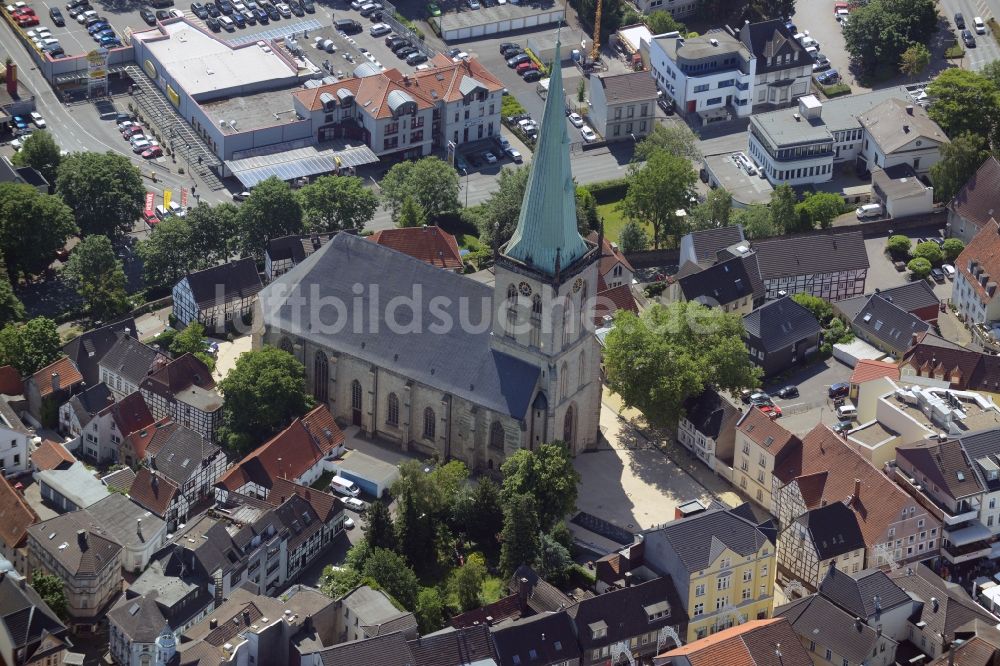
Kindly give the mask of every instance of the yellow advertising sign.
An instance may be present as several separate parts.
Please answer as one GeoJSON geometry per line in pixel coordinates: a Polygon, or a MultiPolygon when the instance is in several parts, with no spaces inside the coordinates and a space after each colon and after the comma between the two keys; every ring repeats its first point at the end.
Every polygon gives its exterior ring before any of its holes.
{"type": "Polygon", "coordinates": [[[150,78],[155,81],[157,77],[157,71],[153,63],[148,59],[146,59],[143,64],[143,68],[146,73],[150,78]]]}
{"type": "Polygon", "coordinates": [[[170,84],[167,84],[166,87],[167,96],[168,98],[174,106],[179,108],[180,100],[179,94],[176,91],[170,84]]]}
{"type": "Polygon", "coordinates": [[[170,202],[172,197],[172,190],[166,189],[163,193],[163,205],[165,209],[169,209],[170,202]]]}

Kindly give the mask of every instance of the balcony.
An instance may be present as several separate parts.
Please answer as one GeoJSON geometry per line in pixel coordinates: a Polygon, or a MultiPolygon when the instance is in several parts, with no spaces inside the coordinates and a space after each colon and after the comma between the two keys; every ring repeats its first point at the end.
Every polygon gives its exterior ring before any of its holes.
{"type": "Polygon", "coordinates": [[[978,509],[973,508],[957,514],[952,515],[944,511],[942,517],[943,523],[947,526],[953,526],[960,525],[971,520],[975,520],[978,516],[978,509]]]}
{"type": "Polygon", "coordinates": [[[989,556],[991,552],[991,548],[990,544],[982,541],[978,541],[968,545],[959,547],[949,545],[943,546],[940,551],[942,556],[947,560],[953,564],[958,564],[989,556]]]}
{"type": "Polygon", "coordinates": [[[944,557],[954,564],[965,562],[988,556],[992,550],[989,542],[992,538],[991,530],[978,521],[972,521],[966,525],[952,531],[945,531],[941,552],[944,557]]]}

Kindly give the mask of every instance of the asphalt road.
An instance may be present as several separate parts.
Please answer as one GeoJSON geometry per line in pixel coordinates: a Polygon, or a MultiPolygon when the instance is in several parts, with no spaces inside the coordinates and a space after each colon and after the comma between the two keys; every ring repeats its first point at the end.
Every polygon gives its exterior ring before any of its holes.
{"type": "MultiPolygon", "coordinates": [[[[985,0],[940,0],[940,8],[944,16],[948,29],[952,32],[957,42],[961,44],[960,32],[956,27],[954,21],[954,15],[958,12],[962,13],[968,29],[974,31],[973,21],[974,17],[979,16],[985,21],[998,15],[991,5],[1000,3],[990,3],[985,0]]],[[[962,67],[968,69],[976,71],[980,70],[988,63],[1000,58],[1000,47],[987,27],[987,34],[981,35],[975,33],[976,47],[965,47],[965,56],[962,61],[962,67]]]]}

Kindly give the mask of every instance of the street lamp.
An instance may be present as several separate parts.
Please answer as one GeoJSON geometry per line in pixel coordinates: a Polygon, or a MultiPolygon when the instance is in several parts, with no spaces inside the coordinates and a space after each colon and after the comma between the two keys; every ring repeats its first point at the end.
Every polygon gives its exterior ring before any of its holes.
{"type": "Polygon", "coordinates": [[[463,168],[463,172],[465,176],[466,180],[465,187],[465,207],[468,208],[469,202],[468,204],[469,188],[469,173],[467,169],[463,168]]]}

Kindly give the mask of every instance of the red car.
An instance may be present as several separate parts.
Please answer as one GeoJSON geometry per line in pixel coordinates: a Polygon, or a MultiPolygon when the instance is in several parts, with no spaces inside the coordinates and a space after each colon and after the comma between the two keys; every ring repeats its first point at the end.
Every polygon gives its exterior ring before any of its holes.
{"type": "Polygon", "coordinates": [[[528,71],[533,71],[538,69],[537,65],[530,61],[519,64],[516,66],[515,70],[517,74],[522,75],[528,71]]]}
{"type": "Polygon", "coordinates": [[[782,415],[780,407],[773,405],[766,405],[758,407],[761,411],[766,414],[773,420],[781,417],[782,415]]]}
{"type": "Polygon", "coordinates": [[[39,25],[39,21],[37,17],[33,15],[22,15],[17,21],[18,25],[23,28],[35,26],[39,25]]]}
{"type": "Polygon", "coordinates": [[[142,157],[148,159],[157,158],[162,156],[163,152],[161,147],[157,145],[150,148],[146,150],[142,153],[142,157]]]}
{"type": "Polygon", "coordinates": [[[23,7],[14,11],[11,15],[18,19],[24,16],[35,16],[35,12],[32,8],[28,7],[23,7]]]}
{"type": "Polygon", "coordinates": [[[143,128],[139,125],[132,125],[123,130],[122,133],[123,138],[127,140],[134,136],[134,135],[143,133],[143,128]]]}
{"type": "Polygon", "coordinates": [[[157,225],[160,221],[158,217],[153,213],[148,213],[144,211],[142,216],[144,221],[151,227],[157,225]]]}

